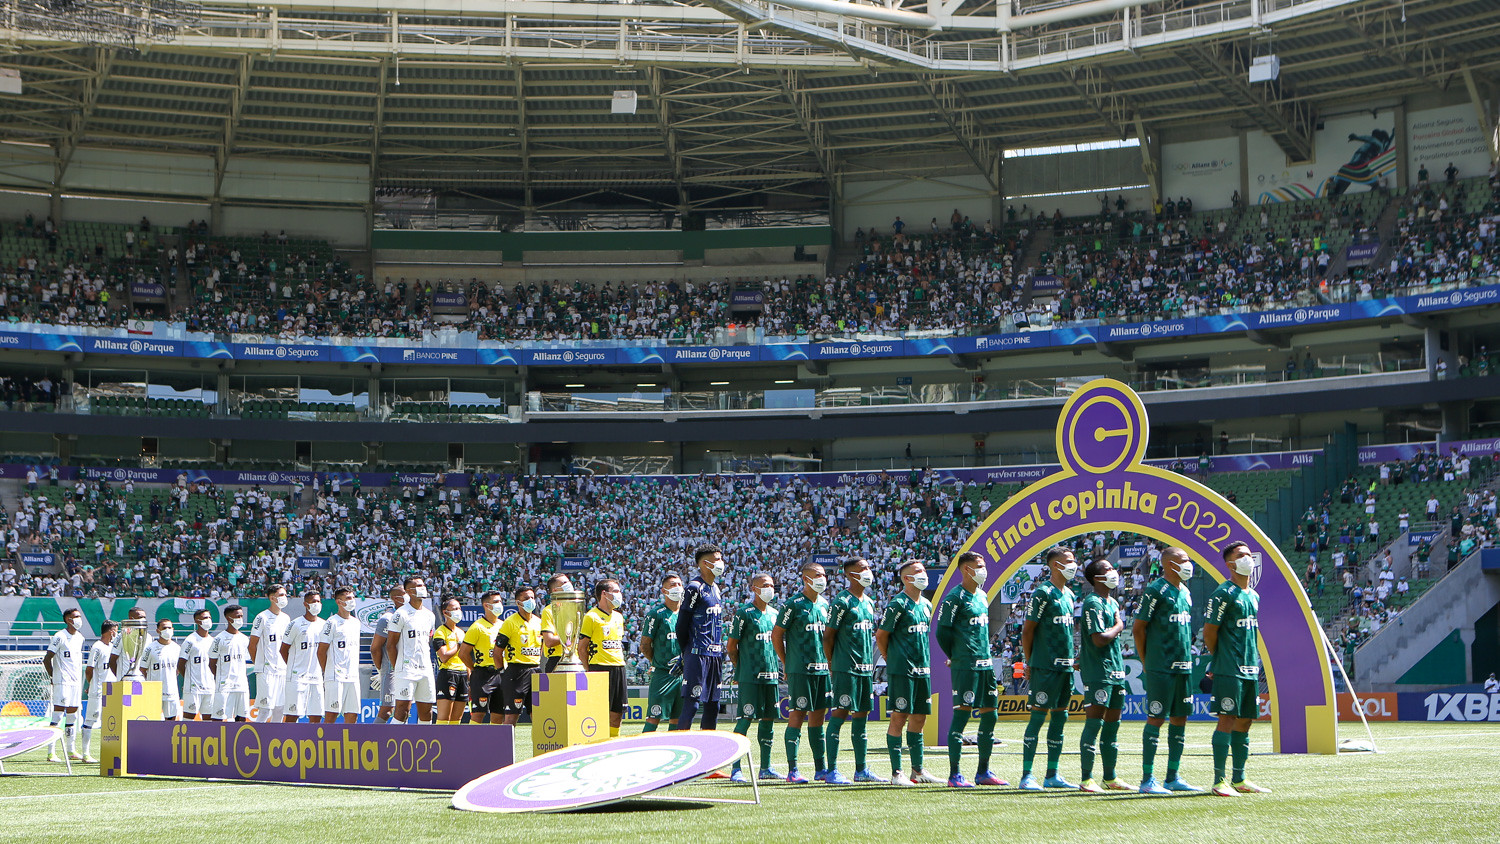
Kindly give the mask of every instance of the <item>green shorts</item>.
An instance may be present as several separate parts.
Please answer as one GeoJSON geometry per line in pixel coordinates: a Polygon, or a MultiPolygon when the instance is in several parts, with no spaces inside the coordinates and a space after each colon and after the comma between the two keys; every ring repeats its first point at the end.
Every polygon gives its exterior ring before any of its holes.
{"type": "Polygon", "coordinates": [[[1148,718],[1158,718],[1167,719],[1190,716],[1192,709],[1192,701],[1188,686],[1189,675],[1150,671],[1145,672],[1146,712],[1148,718]]]}
{"type": "Polygon", "coordinates": [[[739,683],[738,688],[737,717],[755,720],[774,720],[780,716],[778,685],[773,683],[739,683]]]}
{"type": "Polygon", "coordinates": [[[649,680],[646,718],[675,720],[680,712],[682,699],[681,694],[682,677],[654,667],[649,680]]]}
{"type": "Polygon", "coordinates": [[[894,713],[917,714],[924,715],[931,714],[931,681],[929,676],[891,676],[889,680],[888,698],[890,711],[894,713]]]}
{"type": "Polygon", "coordinates": [[[998,691],[993,671],[987,670],[974,671],[954,668],[950,671],[954,690],[953,705],[957,707],[962,706],[974,709],[992,709],[998,707],[998,691]]]}
{"type": "Polygon", "coordinates": [[[1258,681],[1239,677],[1215,676],[1212,683],[1212,695],[1211,704],[1214,714],[1221,716],[1228,715],[1238,718],[1253,719],[1259,717],[1258,681]]]}
{"type": "Polygon", "coordinates": [[[807,712],[825,710],[830,706],[830,677],[826,674],[799,674],[787,673],[788,691],[792,710],[807,712]]]}
{"type": "Polygon", "coordinates": [[[873,694],[873,681],[871,676],[834,671],[831,675],[832,685],[832,707],[855,712],[866,712],[870,711],[873,694]]]}
{"type": "Polygon", "coordinates": [[[1068,710],[1073,687],[1073,675],[1071,671],[1055,671],[1033,667],[1029,673],[1029,685],[1028,704],[1030,708],[1068,710]]]}
{"type": "Polygon", "coordinates": [[[1125,687],[1120,685],[1100,684],[1092,685],[1084,684],[1084,706],[1092,706],[1097,705],[1102,706],[1107,710],[1119,710],[1123,709],[1125,694],[1125,687]]]}

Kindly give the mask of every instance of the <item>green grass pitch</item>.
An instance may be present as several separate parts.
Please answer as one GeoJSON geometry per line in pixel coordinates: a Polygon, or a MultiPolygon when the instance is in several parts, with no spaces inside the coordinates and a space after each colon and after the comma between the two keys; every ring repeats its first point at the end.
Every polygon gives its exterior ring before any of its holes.
{"type": "MultiPolygon", "coordinates": [[[[770,785],[761,789],[761,806],[639,800],[592,812],[524,817],[456,812],[447,794],[154,779],[108,780],[81,764],[75,777],[0,777],[0,839],[9,843],[268,840],[280,842],[685,841],[937,842],[994,840],[1209,841],[1492,841],[1499,812],[1484,790],[1500,766],[1500,725],[1385,723],[1373,725],[1381,752],[1327,756],[1272,756],[1269,730],[1258,724],[1253,733],[1249,776],[1275,793],[1229,799],[1200,795],[1148,798],[1130,792],[1090,796],[1076,792],[1021,793],[1013,789],[981,788],[962,792],[935,786],[901,789],[885,786],[770,785]]],[[[1198,786],[1211,784],[1210,724],[1190,724],[1183,775],[1198,786]]],[[[1012,782],[1019,777],[1021,722],[1001,723],[995,769],[1012,782]]],[[[1121,777],[1139,780],[1139,722],[1127,722],[1121,733],[1121,777]]],[[[708,780],[676,789],[677,796],[750,797],[750,788],[708,780]]],[[[61,771],[39,751],[5,763],[6,771],[18,774],[61,771]]],[[[1078,726],[1070,723],[1062,773],[1076,780],[1078,726]]],[[[890,773],[879,728],[872,725],[871,767],[882,776],[890,773]]],[[[928,770],[946,776],[947,756],[941,748],[928,752],[928,770]]],[[[853,774],[846,726],[840,768],[853,774]]],[[[529,756],[529,737],[524,726],[518,735],[519,755],[529,756]]],[[[1361,725],[1343,724],[1342,737],[1364,738],[1361,725]]],[[[974,776],[973,748],[964,759],[965,775],[974,776]]],[[[776,764],[784,769],[777,726],[776,764]]]]}

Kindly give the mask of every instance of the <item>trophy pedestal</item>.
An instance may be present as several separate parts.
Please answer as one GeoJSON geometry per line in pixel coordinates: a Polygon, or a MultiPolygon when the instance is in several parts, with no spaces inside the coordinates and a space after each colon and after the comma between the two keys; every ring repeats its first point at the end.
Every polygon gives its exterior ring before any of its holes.
{"type": "Polygon", "coordinates": [[[103,705],[101,721],[102,739],[100,758],[100,775],[105,776],[124,776],[129,773],[125,768],[127,732],[126,725],[129,721],[161,721],[163,717],[161,704],[162,686],[161,682],[128,679],[103,684],[103,702],[89,701],[90,705],[103,705]]]}
{"type": "Polygon", "coordinates": [[[576,745],[599,742],[609,739],[608,674],[604,672],[540,673],[533,678],[532,735],[535,755],[576,745]]]}

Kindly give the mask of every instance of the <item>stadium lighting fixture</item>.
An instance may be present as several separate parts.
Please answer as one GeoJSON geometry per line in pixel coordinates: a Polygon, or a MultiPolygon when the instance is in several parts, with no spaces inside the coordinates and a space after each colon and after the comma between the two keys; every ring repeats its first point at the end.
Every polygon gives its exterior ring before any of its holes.
{"type": "Polygon", "coordinates": [[[780,384],[790,384],[794,383],[794,379],[785,379],[783,380],[777,380],[773,383],[780,384]]]}
{"type": "Polygon", "coordinates": [[[578,383],[576,384],[565,384],[564,386],[567,388],[582,388],[586,386],[585,384],[578,383]]]}
{"type": "Polygon", "coordinates": [[[731,382],[725,381],[715,381],[710,383],[711,386],[726,386],[731,382]]]}
{"type": "Polygon", "coordinates": [[[645,383],[639,383],[635,385],[638,387],[652,387],[657,386],[652,382],[647,382],[645,383]]]}

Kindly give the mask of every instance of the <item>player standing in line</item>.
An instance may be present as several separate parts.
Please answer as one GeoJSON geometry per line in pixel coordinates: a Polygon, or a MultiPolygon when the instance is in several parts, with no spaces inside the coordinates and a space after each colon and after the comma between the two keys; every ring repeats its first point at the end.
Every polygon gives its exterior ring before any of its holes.
{"type": "Polygon", "coordinates": [[[216,636],[210,650],[210,670],[214,676],[217,686],[215,711],[213,721],[247,721],[250,710],[250,701],[247,665],[250,661],[249,645],[251,640],[242,632],[246,612],[240,605],[230,605],[222,610],[227,627],[216,636]]]}
{"type": "Polygon", "coordinates": [[[402,583],[409,602],[394,614],[387,631],[386,658],[393,666],[392,680],[394,709],[390,724],[405,724],[408,720],[412,704],[416,703],[419,724],[430,724],[435,695],[431,642],[436,620],[433,612],[424,605],[429,595],[423,577],[411,576],[402,583]]]}
{"type": "Polygon", "coordinates": [[[500,685],[489,701],[490,723],[516,725],[522,713],[529,710],[533,677],[539,670],[543,654],[541,619],[537,612],[537,600],[533,587],[520,586],[513,592],[518,611],[504,620],[496,634],[492,656],[500,672],[500,685]]]}
{"type": "Polygon", "coordinates": [[[876,644],[886,661],[889,680],[890,719],[885,739],[892,766],[892,783],[897,785],[940,784],[941,780],[926,773],[924,769],[924,730],[927,717],[931,712],[930,650],[928,638],[933,606],[922,594],[929,584],[924,563],[911,560],[897,569],[904,589],[886,605],[876,635],[876,644]],[[902,756],[902,727],[911,759],[910,774],[903,773],[902,756]]]}
{"type": "Polygon", "coordinates": [[[809,781],[798,772],[797,759],[803,721],[808,723],[809,740],[815,764],[815,781],[826,779],[825,758],[824,719],[830,700],[830,681],[826,656],[823,651],[823,636],[829,617],[828,603],[822,598],[827,582],[823,565],[807,561],[800,568],[802,590],[782,607],[772,634],[773,646],[786,671],[790,702],[789,718],[784,737],[789,769],[786,779],[789,783],[804,784],[809,781]]]}
{"type": "Polygon", "coordinates": [[[663,603],[651,609],[646,618],[640,644],[641,652],[649,661],[651,666],[645,724],[643,732],[655,732],[662,721],[666,720],[671,728],[680,712],[682,676],[672,673],[672,667],[680,663],[681,648],[677,640],[676,629],[680,605],[685,593],[681,577],[673,571],[665,575],[661,582],[663,603]]]}
{"type": "MultiPolygon", "coordinates": [[[[81,703],[83,679],[83,636],[80,630],[83,614],[76,607],[64,610],[63,617],[65,628],[52,636],[42,662],[52,686],[52,710],[49,721],[49,726],[56,727],[63,721],[65,749],[71,760],[84,761],[76,747],[78,735],[76,716],[81,703]]],[[[61,761],[56,752],[56,742],[49,746],[49,761],[61,761]]]]}
{"type": "Polygon", "coordinates": [[[459,648],[459,657],[471,674],[469,683],[471,723],[482,724],[489,722],[489,698],[495,691],[499,681],[499,673],[495,666],[493,655],[496,634],[501,624],[500,614],[504,608],[501,593],[497,591],[487,591],[480,597],[484,614],[469,627],[459,648]]]}
{"type": "Polygon", "coordinates": [[[561,591],[570,591],[574,589],[568,574],[556,573],[547,582],[548,603],[542,610],[540,616],[540,628],[542,641],[545,646],[545,670],[548,674],[553,671],[563,654],[561,638],[557,635],[551,600],[552,595],[561,591]]]}
{"type": "Polygon", "coordinates": [[[361,631],[360,623],[353,614],[356,604],[352,590],[347,587],[339,587],[333,594],[338,611],[325,621],[317,637],[317,662],[323,685],[323,722],[334,722],[341,713],[346,723],[354,723],[359,719],[361,708],[360,692],[358,682],[358,655],[361,631]]]}
{"type": "Polygon", "coordinates": [[[181,647],[174,641],[174,627],[169,619],[160,619],[157,623],[156,637],[146,646],[143,661],[145,668],[145,680],[159,682],[162,688],[161,697],[164,720],[178,720],[181,713],[181,704],[177,682],[176,669],[180,660],[181,647]]]}
{"type": "Polygon", "coordinates": [[[702,730],[716,730],[719,711],[722,664],[724,652],[721,592],[718,581],[723,575],[726,565],[722,552],[716,546],[706,545],[695,548],[694,559],[699,573],[686,586],[676,625],[677,641],[682,650],[681,668],[683,673],[682,695],[684,699],[675,725],[678,730],[689,729],[700,705],[703,709],[700,724],[702,730]]]}
{"type": "Polygon", "coordinates": [[[953,686],[953,716],[947,740],[950,768],[949,787],[971,788],[977,785],[1009,785],[989,769],[995,741],[993,734],[997,720],[998,692],[993,670],[988,621],[988,598],[984,590],[987,574],[985,562],[978,553],[969,550],[958,557],[961,580],[960,589],[950,590],[937,607],[937,642],[948,657],[953,686]],[[979,763],[975,783],[968,782],[960,772],[964,728],[973,713],[979,715],[978,736],[979,763]]]}
{"type": "MultiPolygon", "coordinates": [[[[104,621],[101,626],[100,637],[90,648],[85,670],[85,681],[88,691],[88,699],[80,734],[80,749],[85,761],[91,760],[91,735],[102,718],[103,700],[103,688],[105,684],[115,682],[117,678],[111,667],[117,662],[118,623],[114,621],[104,621]]],[[[144,619],[144,609],[131,608],[129,615],[139,612],[139,617],[144,619]]]]}
{"type": "Polygon", "coordinates": [[[322,676],[317,660],[318,636],[324,623],[319,616],[322,607],[320,591],[310,590],[303,595],[304,613],[289,624],[280,647],[280,655],[286,667],[283,722],[294,723],[305,716],[311,724],[320,722],[325,709],[322,676]]]}
{"type": "MultiPolygon", "coordinates": [[[[772,642],[776,616],[770,605],[776,595],[774,578],[767,572],[757,572],[750,577],[752,601],[741,606],[731,618],[726,643],[728,656],[735,668],[739,697],[740,714],[733,731],[747,737],[752,720],[758,722],[757,740],[760,750],[759,780],[779,779],[783,776],[771,768],[774,722],[779,715],[779,674],[776,650],[772,642]]],[[[735,782],[748,782],[737,759],[729,777],[735,782]]]]}
{"type": "Polygon", "coordinates": [[[1219,720],[1212,741],[1216,780],[1211,793],[1220,796],[1236,796],[1242,793],[1269,793],[1270,789],[1258,785],[1246,779],[1245,768],[1249,753],[1248,736],[1250,726],[1259,713],[1258,690],[1260,663],[1258,648],[1258,595],[1249,583],[1261,561],[1245,542],[1235,541],[1226,548],[1223,555],[1230,572],[1229,580],[1221,583],[1208,601],[1204,631],[1205,645],[1212,656],[1212,697],[1219,720]],[[1225,762],[1232,752],[1232,779],[1225,778],[1225,762]]]}
{"type": "Polygon", "coordinates": [[[1081,777],[1080,790],[1094,794],[1106,790],[1133,790],[1130,786],[1116,776],[1117,738],[1125,692],[1125,677],[1121,641],[1124,623],[1118,602],[1111,595],[1119,583],[1119,574],[1108,560],[1100,558],[1085,566],[1085,578],[1091,589],[1082,601],[1083,637],[1079,660],[1084,690],[1086,720],[1080,743],[1081,777]],[[1096,753],[1102,757],[1104,782],[1098,783],[1093,778],[1093,765],[1096,753]]]}
{"type": "Polygon", "coordinates": [[[1073,684],[1074,654],[1074,599],[1069,584],[1076,575],[1078,567],[1073,551],[1056,545],[1045,554],[1050,579],[1033,590],[1022,631],[1021,648],[1027,663],[1030,716],[1023,738],[1023,775],[1017,787],[1023,790],[1040,790],[1044,788],[1074,788],[1057,772],[1073,684]],[[1048,722],[1046,776],[1039,784],[1032,773],[1040,732],[1043,722],[1048,722]]]}
{"type": "Polygon", "coordinates": [[[392,680],[393,664],[386,656],[387,652],[389,626],[396,613],[406,605],[406,591],[400,586],[394,586],[388,595],[393,607],[379,616],[373,626],[373,633],[370,645],[370,653],[373,669],[370,685],[370,689],[379,693],[379,708],[377,712],[377,722],[384,723],[390,719],[394,705],[392,680]]]}
{"type": "Polygon", "coordinates": [[[460,603],[456,598],[448,597],[441,602],[443,618],[432,634],[433,643],[437,646],[436,699],[436,724],[461,725],[466,702],[469,697],[469,673],[466,665],[458,655],[465,635],[465,630],[459,626],[463,616],[460,603]]]}
{"type": "Polygon", "coordinates": [[[847,784],[851,782],[838,772],[837,763],[841,729],[845,720],[851,720],[851,741],[855,757],[855,783],[883,783],[888,781],[873,774],[867,764],[867,721],[873,694],[873,676],[875,657],[874,632],[876,621],[876,607],[866,591],[874,580],[869,561],[861,558],[845,560],[842,567],[850,585],[831,602],[830,620],[823,637],[824,653],[829,659],[833,707],[830,711],[825,736],[828,772],[824,782],[828,784],[847,784]]]}
{"type": "Polygon", "coordinates": [[[1152,582],[1144,592],[1132,629],[1137,654],[1142,662],[1145,675],[1147,722],[1143,732],[1143,778],[1139,792],[1162,796],[1173,791],[1201,792],[1177,775],[1185,744],[1186,723],[1193,704],[1187,684],[1192,668],[1191,597],[1185,583],[1193,575],[1193,565],[1187,551],[1171,546],[1162,553],[1163,576],[1152,582]],[[1165,784],[1159,784],[1154,776],[1154,762],[1159,743],[1160,729],[1164,722],[1168,724],[1168,761],[1165,784]]]}
{"type": "Polygon", "coordinates": [[[274,584],[266,589],[266,596],[270,604],[269,608],[257,614],[253,622],[249,636],[249,651],[257,678],[257,689],[255,721],[262,722],[278,720],[283,707],[286,681],[286,666],[281,646],[292,619],[290,615],[282,611],[288,602],[286,589],[279,584],[274,584]]]}
{"type": "Polygon", "coordinates": [[[214,638],[211,632],[213,624],[209,610],[201,609],[194,613],[195,630],[185,638],[181,648],[176,673],[183,678],[183,713],[192,720],[208,720],[214,714],[215,684],[212,669],[213,658],[210,653],[214,638]]]}
{"type": "Polygon", "coordinates": [[[595,606],[585,614],[580,624],[579,647],[586,654],[588,670],[606,672],[608,679],[608,700],[611,738],[618,736],[626,697],[626,672],[623,648],[624,640],[624,618],[618,609],[624,605],[620,583],[611,579],[604,579],[594,585],[595,606]]]}

